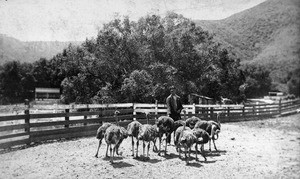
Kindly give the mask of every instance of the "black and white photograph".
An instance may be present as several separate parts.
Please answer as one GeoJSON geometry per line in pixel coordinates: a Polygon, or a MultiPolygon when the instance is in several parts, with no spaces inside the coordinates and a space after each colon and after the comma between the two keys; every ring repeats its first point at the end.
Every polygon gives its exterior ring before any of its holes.
{"type": "Polygon", "coordinates": [[[74,179],[202,179],[233,179],[276,178],[300,179],[300,0],[0,0],[0,179],[74,179]]]}

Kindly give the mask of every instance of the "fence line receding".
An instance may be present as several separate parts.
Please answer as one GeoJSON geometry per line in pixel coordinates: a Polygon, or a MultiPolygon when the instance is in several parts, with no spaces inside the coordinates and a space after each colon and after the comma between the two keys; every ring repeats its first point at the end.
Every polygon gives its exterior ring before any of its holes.
{"type": "MultiPolygon", "coordinates": [[[[115,122],[114,111],[119,109],[120,113],[118,117],[121,126],[126,126],[134,119],[139,121],[144,124],[146,120],[145,112],[151,112],[151,118],[150,123],[154,123],[156,118],[163,115],[166,115],[166,105],[160,104],[124,103],[126,104],[75,105],[53,105],[44,106],[40,109],[34,109],[23,107],[25,110],[24,114],[18,115],[0,116],[0,149],[8,148],[21,145],[28,145],[48,140],[55,140],[65,138],[69,138],[91,136],[95,136],[96,131],[102,122],[115,122]],[[52,112],[44,113],[36,113],[43,109],[45,109],[52,112]]],[[[286,113],[300,108],[300,99],[295,100],[270,104],[256,104],[234,105],[183,105],[187,113],[186,117],[196,116],[205,120],[215,120],[217,112],[221,112],[221,122],[229,122],[249,120],[256,118],[270,117],[286,113]]]]}

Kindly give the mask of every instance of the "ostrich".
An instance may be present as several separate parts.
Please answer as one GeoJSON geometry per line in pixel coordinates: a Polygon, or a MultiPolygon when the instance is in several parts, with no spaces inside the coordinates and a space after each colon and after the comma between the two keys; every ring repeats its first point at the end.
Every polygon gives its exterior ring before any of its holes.
{"type": "Polygon", "coordinates": [[[184,130],[188,130],[191,131],[191,129],[184,124],[183,126],[178,127],[176,131],[175,130],[175,134],[174,143],[176,147],[176,151],[179,152],[180,148],[180,138],[182,137],[182,133],[184,130]]]}
{"type": "Polygon", "coordinates": [[[124,132],[120,126],[119,127],[117,115],[121,112],[117,111],[115,111],[115,113],[116,125],[112,125],[109,127],[107,129],[105,133],[105,140],[107,144],[107,152],[109,147],[110,149],[110,160],[112,164],[113,162],[114,154],[117,150],[120,145],[120,144],[124,138],[124,132]],[[112,145],[114,145],[113,149],[112,150],[112,145]]]}
{"type": "Polygon", "coordinates": [[[218,113],[217,114],[217,122],[211,120],[209,121],[205,121],[203,120],[199,121],[196,123],[194,128],[199,128],[205,130],[209,135],[209,150],[211,153],[211,140],[213,141],[214,147],[217,152],[216,144],[215,146],[215,139],[216,141],[219,137],[219,133],[221,129],[220,116],[221,112],[220,112],[218,113]]]}
{"type": "MultiPolygon", "coordinates": [[[[160,116],[157,120],[158,133],[159,141],[159,148],[158,155],[160,155],[161,149],[162,138],[163,134],[165,134],[167,139],[169,135],[171,135],[174,124],[174,120],[170,117],[166,116],[160,116]]],[[[165,146],[165,150],[164,154],[166,155],[167,151],[167,141],[166,139],[165,146]]]]}
{"type": "Polygon", "coordinates": [[[136,138],[136,157],[138,157],[138,149],[139,143],[138,136],[140,129],[142,125],[141,123],[135,120],[136,121],[131,121],[133,122],[129,123],[127,127],[128,135],[131,136],[132,142],[132,156],[134,156],[134,138],[136,138]]]}
{"type": "MultiPolygon", "coordinates": [[[[186,120],[186,112],[187,111],[183,110],[184,115],[184,119],[183,120],[179,120],[175,121],[173,126],[174,136],[174,145],[177,146],[177,143],[179,139],[179,135],[178,134],[180,134],[183,129],[183,127],[187,125],[186,120]],[[177,131],[177,135],[176,132],[176,130],[177,131]],[[178,129],[178,132],[177,130],[178,129]]],[[[187,128],[187,130],[191,128],[187,127],[186,130],[187,128]]]]}
{"type": "Polygon", "coordinates": [[[117,144],[116,147],[116,154],[118,155],[122,155],[122,153],[119,154],[119,146],[121,145],[122,141],[128,137],[128,132],[124,127],[120,127],[122,136],[121,137],[121,138],[117,144]]]}
{"type": "Polygon", "coordinates": [[[143,141],[143,157],[145,154],[145,142],[148,142],[147,149],[147,157],[149,157],[149,153],[150,143],[152,141],[154,145],[153,148],[154,148],[156,140],[156,138],[158,135],[158,129],[156,125],[150,125],[149,122],[149,113],[146,113],[147,120],[147,124],[141,126],[140,131],[138,137],[138,139],[143,141]]]}
{"type": "MultiPolygon", "coordinates": [[[[198,150],[198,145],[201,145],[200,150],[201,150],[201,154],[205,160],[205,161],[207,160],[204,153],[204,144],[208,143],[209,139],[210,139],[209,135],[205,130],[198,128],[194,128],[192,131],[193,133],[196,137],[198,139],[195,146],[196,156],[197,156],[198,150]]],[[[197,157],[196,158],[197,161],[197,157]]]]}
{"type": "Polygon", "coordinates": [[[175,139],[176,136],[175,135],[176,130],[180,127],[185,125],[186,122],[183,120],[176,120],[178,121],[174,121],[173,130],[172,128],[173,134],[174,145],[176,146],[175,139]]]}
{"type": "Polygon", "coordinates": [[[199,118],[194,116],[192,117],[187,119],[186,121],[186,125],[192,129],[193,129],[196,123],[202,119],[199,118]]]}
{"type": "MultiPolygon", "coordinates": [[[[188,151],[188,155],[190,158],[190,153],[192,145],[198,142],[198,140],[196,136],[195,136],[193,132],[190,128],[186,126],[186,123],[184,123],[184,125],[178,128],[175,133],[176,138],[176,149],[179,153],[180,158],[181,156],[181,152],[180,147],[184,147],[185,151],[185,158],[187,163],[188,163],[187,154],[188,151]]],[[[198,159],[197,156],[197,151],[196,154],[196,159],[198,159]]],[[[185,110],[184,113],[186,113],[185,110]]],[[[199,141],[201,141],[200,139],[199,141]]]]}
{"type": "MultiPolygon", "coordinates": [[[[99,141],[99,142],[96,154],[95,155],[96,158],[98,158],[98,154],[100,147],[102,143],[102,138],[103,140],[106,131],[108,127],[112,126],[110,125],[115,125],[111,123],[104,123],[98,128],[97,132],[96,137],[99,141]]],[[[106,151],[106,157],[108,156],[106,151]]]]}

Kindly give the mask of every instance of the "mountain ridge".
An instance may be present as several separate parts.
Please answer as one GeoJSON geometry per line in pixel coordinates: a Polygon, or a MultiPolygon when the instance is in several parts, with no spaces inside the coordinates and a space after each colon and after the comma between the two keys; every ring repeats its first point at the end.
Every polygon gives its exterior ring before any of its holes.
{"type": "Polygon", "coordinates": [[[287,89],[285,84],[287,83],[289,76],[296,68],[300,66],[300,19],[299,13],[300,11],[300,3],[295,0],[287,0],[283,1],[277,0],[268,0],[258,5],[224,19],[215,21],[195,21],[197,25],[215,35],[215,39],[220,42],[233,53],[241,59],[242,63],[248,63],[262,65],[269,69],[273,84],[277,86],[279,90],[286,91],[287,89]]]}
{"type": "Polygon", "coordinates": [[[30,63],[39,60],[40,58],[44,58],[49,59],[56,55],[56,54],[61,53],[63,49],[68,47],[70,44],[77,45],[81,44],[83,42],[77,41],[70,41],[66,42],[56,41],[21,41],[13,37],[10,37],[6,35],[2,34],[0,34],[0,65],[6,62],[7,61],[14,61],[14,60],[22,62],[28,62],[30,63]]]}

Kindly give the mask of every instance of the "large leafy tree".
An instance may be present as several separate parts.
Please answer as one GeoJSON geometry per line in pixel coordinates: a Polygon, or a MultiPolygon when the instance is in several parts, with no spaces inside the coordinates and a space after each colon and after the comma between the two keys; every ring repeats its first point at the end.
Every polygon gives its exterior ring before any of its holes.
{"type": "Polygon", "coordinates": [[[88,103],[92,103],[92,100],[95,94],[97,94],[98,90],[97,86],[99,85],[99,81],[97,80],[90,80],[91,76],[84,74],[79,73],[77,76],[70,77],[63,80],[61,85],[63,90],[62,100],[66,103],[74,102],[79,103],[84,103],[84,104],[88,103]]]}
{"type": "Polygon", "coordinates": [[[196,93],[217,99],[221,96],[233,98],[239,95],[239,86],[245,82],[240,74],[239,61],[225,49],[215,42],[213,36],[196,25],[188,19],[175,13],[169,13],[164,17],[153,15],[148,15],[135,22],[126,17],[122,18],[118,17],[106,24],[100,29],[96,38],[88,39],[80,46],[69,46],[50,60],[42,59],[32,64],[32,70],[15,74],[15,81],[23,81],[22,85],[25,91],[32,90],[24,84],[41,87],[61,87],[64,102],[86,103],[97,102],[149,102],[155,99],[163,103],[169,93],[168,86],[175,85],[184,102],[187,102],[189,93],[196,93]]]}
{"type": "Polygon", "coordinates": [[[250,64],[247,64],[243,66],[243,71],[246,78],[245,82],[247,85],[247,87],[245,91],[245,94],[247,98],[255,98],[263,96],[268,94],[268,93],[271,89],[271,79],[269,75],[270,72],[264,67],[262,66],[250,64]]]}
{"type": "Polygon", "coordinates": [[[24,75],[23,76],[21,79],[22,92],[22,96],[24,99],[28,99],[30,100],[34,98],[35,88],[36,84],[36,80],[34,76],[29,72],[24,75]]]}
{"type": "Polygon", "coordinates": [[[0,89],[3,96],[2,103],[18,102],[20,100],[22,92],[21,81],[22,77],[21,74],[21,66],[20,62],[16,61],[11,61],[13,62],[8,62],[4,64],[0,72],[0,80],[1,78],[0,85],[0,89]]]}
{"type": "Polygon", "coordinates": [[[154,98],[160,102],[165,102],[165,98],[168,94],[169,92],[168,88],[172,85],[177,84],[176,87],[180,89],[180,85],[176,83],[176,78],[175,74],[177,73],[177,69],[174,67],[170,65],[163,63],[157,62],[152,64],[147,68],[147,69],[152,77],[152,86],[153,84],[152,90],[152,94],[153,98],[154,98]]]}
{"type": "Polygon", "coordinates": [[[42,58],[41,59],[33,63],[33,69],[32,73],[36,80],[36,86],[39,87],[51,87],[51,70],[48,59],[42,58]]]}
{"type": "Polygon", "coordinates": [[[154,100],[152,92],[152,77],[147,71],[143,70],[136,70],[131,73],[129,77],[125,79],[121,88],[121,90],[123,94],[126,101],[145,102],[153,102],[154,100]]]}
{"type": "MultiPolygon", "coordinates": [[[[132,102],[149,100],[149,94],[162,103],[168,94],[168,86],[175,85],[179,90],[179,94],[183,96],[184,101],[187,102],[187,96],[191,93],[197,93],[215,98],[216,99],[220,96],[233,97],[237,96],[239,87],[243,82],[239,75],[239,61],[229,54],[226,49],[221,49],[219,44],[215,43],[212,35],[205,31],[200,27],[196,27],[194,23],[181,15],[174,13],[168,13],[166,17],[162,18],[156,15],[148,15],[139,19],[137,22],[130,21],[128,17],[124,17],[123,19],[117,18],[106,24],[100,30],[96,39],[86,40],[78,50],[69,50],[63,53],[66,72],[65,73],[67,77],[72,77],[73,80],[68,79],[68,83],[74,83],[78,73],[91,78],[83,78],[86,80],[99,81],[98,85],[91,96],[95,99],[101,99],[105,93],[104,92],[108,85],[112,95],[116,101],[127,101],[132,100],[132,102]],[[145,74],[151,75],[151,83],[148,84],[147,91],[143,96],[140,91],[146,87],[137,79],[138,74],[144,76],[144,80],[148,79],[145,74]],[[71,69],[79,71],[76,75],[71,69]]],[[[83,93],[79,93],[76,95],[83,95],[83,93]]]]}
{"type": "Polygon", "coordinates": [[[294,71],[289,74],[289,80],[287,84],[288,86],[288,91],[290,94],[294,94],[294,95],[299,97],[300,95],[300,67],[299,67],[294,70],[294,71]]]}

